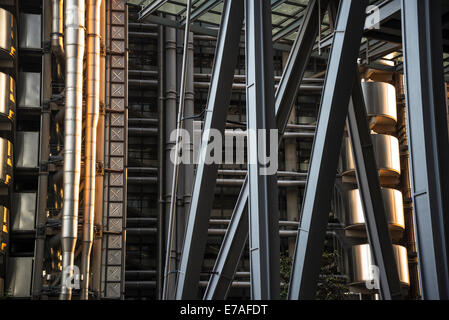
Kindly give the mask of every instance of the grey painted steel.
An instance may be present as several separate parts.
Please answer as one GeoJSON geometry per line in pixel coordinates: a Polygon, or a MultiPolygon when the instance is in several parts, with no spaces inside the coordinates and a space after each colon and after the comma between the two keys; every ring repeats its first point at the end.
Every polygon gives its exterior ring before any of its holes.
{"type": "Polygon", "coordinates": [[[65,11],[65,32],[66,70],[64,140],[64,173],[62,227],[62,241],[63,261],[60,300],[71,299],[72,288],[67,285],[73,275],[74,267],[74,252],[77,238],[80,176],[81,170],[82,118],[83,78],[83,63],[85,43],[85,6],[84,1],[71,0],[67,0],[65,11]]]}
{"type": "Polygon", "coordinates": [[[83,238],[81,262],[81,273],[82,275],[80,300],[88,300],[89,296],[90,266],[90,258],[94,237],[94,233],[96,174],[96,168],[97,130],[100,108],[100,14],[101,4],[102,0],[87,0],[87,86],[87,101],[85,125],[86,123],[84,146],[85,144],[84,171],[84,209],[83,238]]]}
{"type": "MultiPolygon", "coordinates": [[[[170,159],[171,150],[174,148],[174,142],[170,138],[171,133],[176,129],[176,102],[177,96],[176,73],[177,75],[176,66],[176,29],[172,28],[165,28],[165,55],[166,59],[165,70],[165,92],[166,96],[165,103],[165,160],[170,159]]],[[[165,180],[164,178],[165,188],[164,199],[166,204],[165,206],[165,218],[164,235],[168,234],[167,229],[170,211],[170,207],[167,203],[171,200],[173,165],[173,161],[165,161],[165,180]]],[[[175,262],[171,264],[173,268],[170,272],[175,271],[178,248],[174,248],[171,254],[171,258],[175,262]]],[[[171,284],[174,288],[175,284],[174,280],[171,284]]],[[[168,239],[166,235],[164,239],[168,239]]]]}
{"type": "MultiPolygon", "coordinates": [[[[165,77],[164,71],[165,69],[164,49],[165,51],[164,40],[164,27],[159,25],[158,30],[159,35],[158,40],[158,47],[157,51],[158,57],[158,77],[159,82],[158,91],[158,98],[157,105],[159,118],[158,119],[158,129],[159,133],[158,142],[158,166],[157,170],[158,178],[158,205],[157,228],[158,232],[157,267],[157,296],[160,301],[162,298],[162,290],[164,278],[164,262],[163,258],[164,252],[164,212],[165,208],[164,197],[164,181],[165,169],[164,164],[165,160],[164,149],[164,136],[165,124],[164,105],[165,96],[164,92],[165,84],[164,85],[165,77]]],[[[129,167],[127,171],[131,171],[129,167]]]]}
{"type": "MultiPolygon", "coordinates": [[[[199,152],[199,159],[192,194],[191,204],[186,228],[186,232],[179,271],[176,294],[176,299],[196,299],[203,257],[206,245],[208,221],[214,197],[210,197],[210,191],[215,189],[218,166],[214,164],[206,165],[204,161],[207,153],[207,143],[210,137],[204,134],[202,138],[203,143],[199,152]]],[[[229,104],[234,73],[237,62],[240,34],[242,29],[244,12],[243,1],[239,0],[230,0],[225,3],[223,10],[215,55],[213,72],[205,117],[204,132],[212,128],[223,133],[226,121],[226,117],[229,104]]]]}
{"type": "MultiPolygon", "coordinates": [[[[192,11],[191,17],[190,21],[192,22],[199,18],[199,17],[207,12],[211,9],[212,9],[222,1],[223,0],[207,0],[199,6],[192,11]]],[[[181,20],[180,25],[184,25],[186,21],[185,17],[184,19],[181,20]]]]}
{"type": "Polygon", "coordinates": [[[177,121],[175,149],[175,159],[173,169],[172,184],[169,216],[165,264],[163,294],[163,299],[170,299],[174,293],[169,288],[169,283],[173,277],[176,282],[176,273],[170,272],[173,263],[173,259],[171,259],[172,250],[175,241],[176,219],[176,211],[179,170],[179,160],[181,156],[182,145],[180,142],[180,130],[182,130],[184,125],[183,118],[184,118],[186,90],[187,70],[190,50],[189,49],[190,22],[191,6],[191,0],[187,0],[187,7],[186,24],[184,32],[184,36],[182,64],[179,101],[177,121]]]}
{"type": "Polygon", "coordinates": [[[387,216],[382,196],[381,187],[375,158],[373,145],[367,121],[367,116],[363,94],[358,70],[354,67],[354,81],[351,99],[348,112],[348,126],[355,164],[357,181],[358,183],[368,236],[374,263],[379,269],[380,294],[383,299],[388,300],[402,298],[399,278],[390,234],[388,224],[387,216]]]}
{"type": "MultiPolygon", "coordinates": [[[[288,60],[276,94],[275,108],[276,116],[276,123],[280,132],[284,132],[296,96],[292,94],[298,90],[314,44],[318,33],[318,20],[319,22],[317,1],[314,0],[309,2],[304,23],[301,25],[298,35],[291,52],[291,56],[288,60]],[[290,99],[284,99],[282,95],[288,92],[290,99]]],[[[234,274],[248,235],[247,223],[248,225],[247,204],[249,190],[247,176],[242,187],[228,227],[228,230],[221,247],[208,286],[204,295],[204,299],[208,300],[215,299],[225,299],[229,290],[231,280],[234,274]]],[[[325,13],[321,12],[321,19],[325,13]]]]}
{"type": "Polygon", "coordinates": [[[249,227],[249,244],[251,295],[251,300],[261,300],[280,299],[280,259],[279,216],[277,178],[276,174],[270,174],[260,162],[257,156],[269,154],[270,146],[270,131],[276,127],[275,118],[274,76],[273,65],[273,51],[271,35],[272,26],[271,21],[271,5],[270,0],[246,0],[245,4],[246,84],[246,108],[247,130],[258,134],[248,135],[247,151],[248,157],[248,180],[249,190],[248,205],[249,227]],[[258,131],[263,129],[261,138],[258,131]]]}
{"type": "Polygon", "coordinates": [[[449,199],[447,195],[449,188],[449,149],[448,142],[447,113],[442,65],[441,13],[440,2],[427,0],[402,0],[402,23],[407,114],[409,137],[410,159],[410,171],[417,242],[422,295],[423,299],[449,299],[448,226],[449,199]]]}
{"type": "Polygon", "coordinates": [[[333,44],[329,61],[314,144],[310,162],[309,174],[304,197],[301,222],[299,230],[293,264],[288,297],[290,299],[314,299],[319,272],[327,222],[330,209],[330,203],[334,185],[344,127],[354,79],[354,67],[357,60],[365,18],[365,11],[368,1],[357,1],[341,0],[339,12],[334,34],[333,44]]]}

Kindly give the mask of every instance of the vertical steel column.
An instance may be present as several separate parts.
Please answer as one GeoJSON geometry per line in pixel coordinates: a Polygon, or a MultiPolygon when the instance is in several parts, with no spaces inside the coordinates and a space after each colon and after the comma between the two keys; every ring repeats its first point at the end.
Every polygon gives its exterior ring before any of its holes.
{"type": "MultiPolygon", "coordinates": [[[[186,82],[187,76],[187,72],[188,56],[189,52],[188,48],[189,44],[190,26],[191,0],[187,0],[187,6],[186,25],[185,27],[183,49],[182,66],[180,84],[180,92],[176,131],[175,156],[173,171],[171,190],[171,195],[167,242],[166,251],[165,274],[163,292],[163,299],[171,299],[172,291],[167,290],[172,276],[177,275],[169,271],[173,268],[172,263],[171,254],[173,247],[177,246],[175,241],[180,238],[175,235],[179,225],[175,222],[179,221],[176,211],[179,170],[180,163],[177,163],[181,157],[182,144],[180,142],[180,132],[183,128],[183,121],[185,105],[186,82]]],[[[176,270],[176,265],[174,267],[176,270]]]]}
{"type": "MultiPolygon", "coordinates": [[[[302,23],[285,68],[276,95],[275,107],[276,109],[276,123],[280,133],[284,132],[306,68],[319,30],[319,18],[323,18],[325,9],[318,16],[318,9],[317,0],[311,0],[308,5],[303,23],[302,23]]],[[[248,184],[248,177],[246,177],[235,207],[209,282],[204,295],[204,299],[208,300],[217,299],[225,299],[229,290],[233,278],[242,252],[248,237],[248,226],[247,203],[249,191],[248,184]]],[[[323,4],[327,0],[321,0],[323,4]]]]}
{"type": "Polygon", "coordinates": [[[402,24],[407,113],[409,138],[411,182],[416,225],[416,231],[422,295],[424,299],[449,299],[448,227],[449,198],[446,196],[449,191],[449,153],[447,119],[443,72],[441,28],[441,5],[440,1],[422,0],[402,0],[402,24]]]}
{"type": "MultiPolygon", "coordinates": [[[[35,249],[32,286],[32,295],[33,299],[39,299],[42,290],[43,268],[46,234],[47,207],[48,187],[48,170],[47,166],[50,152],[49,148],[51,113],[49,104],[52,93],[51,82],[51,60],[52,56],[50,51],[46,51],[43,56],[42,87],[42,95],[43,105],[41,117],[40,146],[39,162],[40,162],[38,185],[37,213],[36,232],[35,249]]],[[[49,43],[51,36],[51,0],[43,0],[43,33],[44,43],[49,43]]]]}
{"type": "Polygon", "coordinates": [[[249,196],[248,200],[249,222],[249,239],[251,282],[251,298],[255,300],[278,299],[280,294],[279,219],[277,180],[276,173],[269,174],[257,158],[261,155],[267,155],[270,151],[270,133],[275,127],[274,92],[274,81],[272,45],[271,4],[269,0],[246,0],[245,5],[246,71],[246,111],[248,135],[247,143],[249,196]]]}
{"type": "Polygon", "coordinates": [[[299,228],[289,290],[289,299],[314,299],[316,292],[316,288],[320,267],[321,258],[330,206],[330,202],[333,191],[342,137],[354,78],[354,65],[357,59],[365,20],[365,11],[368,1],[364,0],[359,1],[341,0],[338,19],[334,34],[333,42],[321,104],[319,117],[311,159],[303,206],[303,212],[299,228]]]}
{"type": "Polygon", "coordinates": [[[210,137],[210,129],[215,129],[223,133],[226,121],[226,117],[231,95],[232,84],[239,51],[240,34],[242,29],[244,12],[243,1],[239,0],[230,0],[225,2],[223,10],[215,55],[214,64],[206,111],[201,148],[199,152],[199,159],[192,194],[192,199],[187,224],[178,277],[176,293],[176,299],[196,299],[200,274],[207,238],[208,222],[213,202],[213,198],[210,193],[215,189],[218,166],[217,164],[206,164],[207,148],[210,137]]]}
{"type": "MultiPolygon", "coordinates": [[[[165,238],[167,242],[162,244],[166,246],[168,242],[168,224],[170,213],[170,206],[166,204],[170,203],[172,186],[173,162],[169,160],[171,151],[174,147],[174,141],[169,140],[172,131],[176,129],[176,100],[177,96],[176,75],[176,29],[172,28],[165,28],[165,56],[166,60],[165,69],[165,93],[166,97],[165,112],[165,190],[165,221],[166,225],[164,226],[165,238]]],[[[169,272],[175,272],[176,268],[176,247],[170,252],[171,266],[169,272]]],[[[175,281],[172,281],[167,289],[170,293],[174,291],[175,281]]],[[[174,17],[170,17],[167,19],[174,19],[174,17]]]]}
{"type": "Polygon", "coordinates": [[[164,47],[164,28],[162,25],[158,27],[158,75],[159,79],[158,90],[158,130],[159,134],[158,141],[158,218],[158,224],[157,228],[158,232],[157,276],[157,295],[158,299],[162,299],[162,290],[164,278],[163,276],[164,268],[164,261],[163,257],[164,251],[164,211],[165,207],[164,200],[164,176],[165,172],[164,163],[165,157],[164,155],[165,123],[164,107],[165,99],[164,89],[165,85],[164,80],[165,82],[164,47]]]}
{"type": "Polygon", "coordinates": [[[366,109],[361,86],[359,72],[354,65],[355,72],[353,90],[348,112],[348,126],[355,165],[357,178],[370,246],[373,257],[374,263],[379,269],[381,297],[386,300],[397,299],[402,299],[399,277],[390,234],[388,226],[387,216],[382,198],[381,187],[369,127],[368,128],[366,109]]]}

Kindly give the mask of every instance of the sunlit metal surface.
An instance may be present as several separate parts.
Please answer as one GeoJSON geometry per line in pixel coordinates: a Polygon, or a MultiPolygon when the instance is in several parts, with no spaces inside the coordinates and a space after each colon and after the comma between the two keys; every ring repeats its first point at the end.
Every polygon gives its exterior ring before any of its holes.
{"type": "Polygon", "coordinates": [[[12,220],[12,231],[27,231],[35,229],[36,200],[36,192],[26,192],[22,193],[13,193],[13,208],[11,220],[12,220]]]}
{"type": "MultiPolygon", "coordinates": [[[[387,188],[382,188],[382,195],[389,225],[390,232],[394,234],[394,236],[399,236],[405,227],[402,193],[398,190],[387,188]]],[[[354,233],[350,233],[351,236],[356,236],[358,235],[366,238],[366,230],[364,214],[360,196],[359,189],[355,189],[347,192],[348,214],[348,221],[346,231],[361,231],[361,234],[354,233]]]]}
{"type": "MultiPolygon", "coordinates": [[[[352,282],[350,285],[355,291],[368,292],[370,284],[375,284],[376,270],[373,262],[370,247],[367,243],[362,245],[356,245],[352,247],[352,253],[353,269],[352,282]]],[[[407,251],[405,247],[398,245],[393,245],[394,254],[395,256],[398,269],[399,277],[402,286],[407,286],[410,284],[408,264],[407,251]]]]}
{"type": "Polygon", "coordinates": [[[394,132],[397,120],[396,90],[392,85],[382,82],[362,82],[362,88],[368,115],[370,118],[370,128],[377,133],[385,133],[394,132]]]}
{"type": "Polygon", "coordinates": [[[15,86],[16,88],[15,80],[10,76],[4,73],[0,72],[0,116],[3,116],[12,119],[15,111],[16,91],[15,86]]]}
{"type": "MultiPolygon", "coordinates": [[[[399,176],[401,172],[400,163],[399,143],[397,138],[388,135],[378,134],[372,134],[372,138],[376,159],[376,161],[381,179],[381,184],[383,177],[399,176]]],[[[355,167],[349,138],[345,137],[342,144],[341,165],[341,170],[343,175],[355,175],[355,167]]]]}
{"type": "Polygon", "coordinates": [[[13,163],[12,161],[13,157],[13,148],[12,143],[8,140],[4,138],[0,138],[0,183],[6,184],[8,185],[11,183],[13,163]]]}
{"type": "Polygon", "coordinates": [[[33,257],[10,257],[8,260],[8,264],[6,280],[5,285],[5,291],[10,293],[9,294],[14,297],[29,297],[31,294],[31,281],[32,275],[33,257]]]}
{"type": "Polygon", "coordinates": [[[17,28],[16,21],[14,17],[11,13],[4,9],[0,7],[0,52],[1,50],[5,53],[13,57],[17,56],[16,55],[17,41],[17,28]]]}
{"type": "Polygon", "coordinates": [[[33,49],[40,49],[42,46],[42,39],[41,26],[42,24],[41,19],[41,15],[35,14],[21,14],[20,17],[20,29],[19,27],[20,32],[19,43],[20,48],[33,49]]]}
{"type": "Polygon", "coordinates": [[[19,168],[37,168],[39,163],[38,154],[39,156],[39,132],[33,132],[17,131],[15,143],[16,149],[15,167],[19,168]]]}

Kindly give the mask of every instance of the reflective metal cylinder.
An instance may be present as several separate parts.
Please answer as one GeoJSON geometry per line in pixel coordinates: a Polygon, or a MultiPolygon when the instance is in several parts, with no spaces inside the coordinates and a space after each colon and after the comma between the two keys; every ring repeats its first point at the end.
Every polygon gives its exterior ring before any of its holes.
{"type": "MultiPolygon", "coordinates": [[[[389,188],[382,188],[382,196],[386,212],[390,231],[393,239],[397,239],[401,237],[402,232],[405,228],[405,224],[404,215],[402,193],[397,190],[389,188]]],[[[365,220],[360,194],[359,189],[354,189],[347,192],[348,216],[348,220],[346,230],[346,235],[350,237],[358,237],[367,238],[365,220]]]]}
{"type": "Polygon", "coordinates": [[[362,88],[366,107],[371,129],[377,133],[390,133],[395,131],[397,120],[396,90],[392,85],[382,82],[362,82],[362,88]]]}
{"type": "Polygon", "coordinates": [[[12,179],[13,161],[13,147],[12,143],[8,140],[4,138],[0,137],[0,184],[10,185],[12,179]]]}
{"type": "Polygon", "coordinates": [[[0,7],[0,57],[10,56],[15,59],[16,58],[17,42],[17,23],[12,13],[0,7]]]}
{"type": "MultiPolygon", "coordinates": [[[[372,134],[371,136],[373,143],[374,151],[379,172],[381,184],[385,184],[389,185],[395,183],[389,183],[390,178],[398,179],[401,173],[400,160],[399,142],[397,138],[389,135],[377,134],[372,134]]],[[[341,169],[342,175],[350,175],[355,176],[355,166],[349,137],[345,137],[342,144],[341,163],[341,169]]]]}
{"type": "Polygon", "coordinates": [[[0,71],[0,117],[4,117],[12,120],[15,112],[16,100],[16,86],[14,78],[0,71]]]}
{"type": "MultiPolygon", "coordinates": [[[[378,276],[378,272],[373,262],[369,244],[364,244],[362,245],[356,245],[352,247],[352,254],[353,268],[352,281],[350,285],[354,291],[363,292],[370,292],[371,285],[376,284],[376,273],[378,276]]],[[[393,245],[393,249],[398,269],[399,278],[402,286],[406,287],[410,285],[407,254],[407,250],[405,247],[398,245],[393,245]]]]}

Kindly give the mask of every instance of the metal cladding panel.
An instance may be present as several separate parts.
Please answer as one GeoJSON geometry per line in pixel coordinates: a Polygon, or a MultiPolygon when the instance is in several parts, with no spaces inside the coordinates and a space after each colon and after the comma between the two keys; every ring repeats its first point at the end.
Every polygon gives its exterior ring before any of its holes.
{"type": "Polygon", "coordinates": [[[11,178],[13,162],[12,163],[13,155],[13,149],[12,144],[10,141],[3,138],[0,138],[0,182],[4,184],[8,184],[11,182],[11,178]]]}
{"type": "MultiPolygon", "coordinates": [[[[387,188],[382,188],[382,196],[387,215],[387,219],[389,224],[404,229],[405,225],[403,207],[402,193],[398,190],[387,188]]],[[[352,226],[365,224],[365,220],[359,190],[357,189],[348,191],[347,197],[348,195],[349,215],[349,225],[352,226]]]]}
{"type": "Polygon", "coordinates": [[[19,168],[38,168],[39,142],[39,132],[29,132],[17,131],[16,136],[16,160],[15,165],[19,168]]]}
{"type": "Polygon", "coordinates": [[[17,40],[17,29],[16,22],[13,15],[8,11],[0,7],[0,50],[3,50],[11,56],[14,57],[16,56],[17,40]]]}
{"type": "MultiPolygon", "coordinates": [[[[352,247],[353,269],[353,277],[351,286],[359,287],[363,291],[367,291],[366,283],[372,283],[374,280],[375,273],[372,268],[374,265],[369,244],[365,244],[361,245],[356,245],[352,247]]],[[[394,253],[398,269],[399,277],[401,284],[406,286],[410,284],[409,275],[407,254],[407,250],[405,247],[398,245],[393,245],[394,253]]]]}
{"type": "Polygon", "coordinates": [[[35,230],[36,199],[36,193],[14,193],[13,196],[12,227],[12,231],[16,231],[35,230]]]}
{"type": "Polygon", "coordinates": [[[9,294],[14,297],[29,297],[31,294],[31,284],[33,261],[33,257],[10,257],[8,260],[8,265],[5,288],[5,291],[9,294]]]}
{"type": "Polygon", "coordinates": [[[18,95],[19,99],[18,102],[18,106],[22,107],[35,108],[39,108],[41,104],[41,74],[39,73],[21,72],[19,75],[19,82],[18,95]]]}
{"type": "Polygon", "coordinates": [[[33,14],[21,14],[20,17],[20,42],[19,44],[20,48],[37,49],[42,48],[41,15],[33,14]]]}
{"type": "MultiPolygon", "coordinates": [[[[373,143],[376,160],[377,165],[381,174],[386,171],[393,172],[400,175],[400,156],[398,139],[392,136],[380,134],[371,135],[373,143]]],[[[355,166],[349,137],[345,137],[342,144],[343,148],[341,156],[341,167],[342,173],[354,172],[355,166]]]]}
{"type": "Polygon", "coordinates": [[[13,117],[15,110],[15,103],[16,99],[15,88],[15,80],[11,76],[4,73],[0,72],[0,115],[11,119],[13,117]]]}
{"type": "Polygon", "coordinates": [[[375,132],[386,130],[394,130],[397,120],[397,113],[396,92],[395,87],[387,83],[379,82],[362,82],[362,88],[366,107],[368,116],[371,118],[371,127],[375,132]]]}

